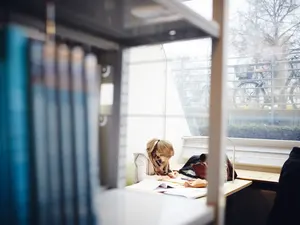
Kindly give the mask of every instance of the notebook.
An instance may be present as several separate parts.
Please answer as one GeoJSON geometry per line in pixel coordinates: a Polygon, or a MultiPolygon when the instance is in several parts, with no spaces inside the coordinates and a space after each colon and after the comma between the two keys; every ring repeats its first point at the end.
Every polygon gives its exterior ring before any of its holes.
{"type": "Polygon", "coordinates": [[[173,189],[169,189],[161,193],[165,194],[184,197],[192,199],[195,199],[200,198],[206,196],[207,192],[207,188],[171,188],[173,189]]]}
{"type": "Polygon", "coordinates": [[[187,198],[194,199],[206,196],[207,192],[207,188],[185,188],[181,183],[182,181],[175,179],[170,179],[170,181],[159,181],[150,179],[146,179],[136,184],[126,187],[126,189],[132,190],[143,191],[147,191],[155,193],[160,193],[168,195],[178,196],[187,198]],[[180,181],[177,184],[176,181],[180,181]]]}
{"type": "Polygon", "coordinates": [[[153,191],[163,189],[178,187],[183,187],[182,185],[174,183],[163,181],[159,181],[150,179],[146,179],[136,184],[126,187],[128,189],[144,191],[153,191]]]}

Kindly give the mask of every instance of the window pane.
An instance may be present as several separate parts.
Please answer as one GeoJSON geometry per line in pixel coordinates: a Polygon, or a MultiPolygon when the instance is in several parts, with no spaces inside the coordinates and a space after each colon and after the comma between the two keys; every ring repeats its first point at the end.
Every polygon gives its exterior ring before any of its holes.
{"type": "Polygon", "coordinates": [[[128,113],[134,115],[138,114],[151,115],[163,115],[165,110],[165,89],[166,83],[167,67],[165,57],[163,52],[161,46],[157,46],[150,48],[135,48],[130,51],[131,60],[129,67],[128,109],[128,113]]]}
{"type": "Polygon", "coordinates": [[[163,118],[159,117],[139,116],[141,117],[129,117],[131,116],[127,117],[127,144],[126,142],[128,160],[133,161],[133,153],[146,153],[146,142],[153,138],[159,138],[163,137],[164,125],[164,123],[163,118]]]}
{"type": "Polygon", "coordinates": [[[239,0],[230,0],[230,31],[229,29],[230,43],[229,70],[232,74],[229,79],[233,104],[229,114],[229,136],[234,137],[264,139],[289,140],[300,140],[299,120],[300,96],[300,87],[298,70],[299,64],[300,43],[298,38],[300,33],[299,14],[300,1],[287,1],[281,0],[277,1],[239,0]]]}

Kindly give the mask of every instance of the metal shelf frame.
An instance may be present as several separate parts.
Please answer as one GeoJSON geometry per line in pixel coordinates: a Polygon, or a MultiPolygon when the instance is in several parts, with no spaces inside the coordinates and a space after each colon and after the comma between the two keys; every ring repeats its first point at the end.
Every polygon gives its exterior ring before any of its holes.
{"type": "MultiPolygon", "coordinates": [[[[118,6],[113,12],[117,18],[109,18],[114,21],[108,25],[106,20],[101,21],[102,14],[108,15],[109,12],[103,12],[105,0],[88,0],[84,2],[80,0],[58,0],[59,7],[57,17],[57,36],[78,41],[84,44],[99,48],[105,52],[101,57],[100,63],[112,65],[114,69],[111,80],[114,85],[114,102],[111,115],[108,116],[107,124],[100,128],[100,144],[102,184],[110,188],[122,188],[125,184],[125,153],[119,149],[123,142],[120,138],[120,131],[122,126],[121,111],[122,101],[127,101],[121,98],[122,83],[128,74],[123,62],[126,58],[126,48],[143,45],[156,44],[176,41],[211,37],[213,40],[210,108],[210,128],[208,168],[208,189],[207,204],[214,209],[214,225],[224,225],[224,218],[225,200],[223,188],[223,165],[225,161],[226,125],[227,110],[226,103],[226,82],[227,52],[228,0],[213,0],[213,21],[209,21],[182,4],[175,0],[147,0],[143,1],[131,0],[109,0],[118,6]],[[123,18],[117,14],[123,13],[125,2],[138,2],[155,3],[181,16],[180,20],[166,22],[138,27],[122,29],[123,18]],[[88,15],[87,9],[92,10],[99,9],[99,14],[88,15]],[[80,12],[79,2],[86,4],[83,8],[87,11],[80,12]],[[75,6],[72,10],[67,8],[71,3],[75,6]]],[[[44,10],[40,11],[44,1],[26,0],[10,0],[10,4],[1,3],[0,8],[4,9],[8,20],[29,27],[28,32],[33,36],[38,36],[43,39],[44,17],[44,10]]]]}
{"type": "MultiPolygon", "coordinates": [[[[214,21],[209,21],[194,11],[183,4],[184,1],[164,0],[88,0],[83,3],[82,0],[61,0],[56,2],[56,22],[58,27],[57,34],[64,36],[72,36],[73,31],[79,31],[89,36],[100,37],[108,42],[112,42],[124,47],[130,47],[144,45],[164,43],[174,41],[185,40],[209,37],[218,38],[219,34],[219,25],[214,21]],[[146,18],[142,18],[144,11],[140,12],[141,18],[133,14],[133,9],[147,10],[154,14],[164,10],[172,17],[166,18],[162,12],[160,16],[146,18]]],[[[45,16],[45,5],[44,1],[29,0],[25,1],[21,0],[10,0],[9,3],[0,3],[0,8],[4,9],[3,15],[6,15],[10,21],[15,21],[38,27],[43,31],[45,16]],[[42,23],[42,25],[37,26],[37,23],[42,23]]]]}

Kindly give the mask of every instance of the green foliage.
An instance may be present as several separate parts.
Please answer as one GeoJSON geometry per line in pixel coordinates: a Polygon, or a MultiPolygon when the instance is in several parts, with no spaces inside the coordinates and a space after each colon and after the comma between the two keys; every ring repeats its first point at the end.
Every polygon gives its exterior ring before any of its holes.
{"type": "MultiPolygon", "coordinates": [[[[287,126],[265,125],[251,124],[243,125],[245,124],[241,125],[229,125],[228,128],[228,137],[241,138],[265,139],[286,140],[300,140],[300,127],[292,126],[287,126]]],[[[208,136],[208,127],[200,127],[199,130],[200,134],[204,136],[208,136]]]]}

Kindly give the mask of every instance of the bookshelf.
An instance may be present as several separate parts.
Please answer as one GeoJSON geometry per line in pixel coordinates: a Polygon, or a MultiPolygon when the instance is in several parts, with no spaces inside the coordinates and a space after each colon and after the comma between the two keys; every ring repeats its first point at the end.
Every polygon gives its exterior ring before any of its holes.
{"type": "MultiPolygon", "coordinates": [[[[208,206],[201,209],[192,224],[203,224],[200,217],[212,218],[215,224],[222,225],[224,216],[225,200],[222,187],[222,170],[220,165],[224,162],[226,119],[226,106],[224,97],[226,96],[226,52],[227,18],[227,0],[213,0],[213,21],[209,21],[188,8],[180,0],[84,0],[61,0],[56,2],[56,20],[57,26],[56,35],[63,39],[72,40],[85,46],[96,48],[100,50],[98,58],[101,65],[111,65],[113,69],[111,76],[101,81],[114,84],[114,98],[111,113],[107,115],[107,122],[100,129],[101,185],[118,190],[104,191],[99,199],[109,197],[117,206],[109,204],[112,208],[117,207],[126,208],[126,202],[131,196],[119,188],[124,187],[125,167],[125,153],[121,151],[122,142],[120,135],[122,129],[120,116],[122,101],[126,101],[121,96],[122,80],[126,78],[126,70],[123,66],[126,59],[126,49],[131,47],[210,37],[213,45],[211,86],[210,117],[209,164],[214,166],[209,167],[208,178],[209,183],[207,201],[208,206]]],[[[43,35],[45,20],[45,8],[44,1],[28,0],[10,0],[8,5],[6,1],[0,3],[2,18],[7,21],[17,23],[27,28],[29,35],[43,39],[43,35]]],[[[133,197],[130,204],[138,206],[140,198],[133,197]]],[[[129,224],[126,215],[124,220],[116,224],[129,224]]],[[[127,211],[118,210],[121,214],[127,211]]],[[[142,213],[147,214],[146,208],[142,213]]]]}

